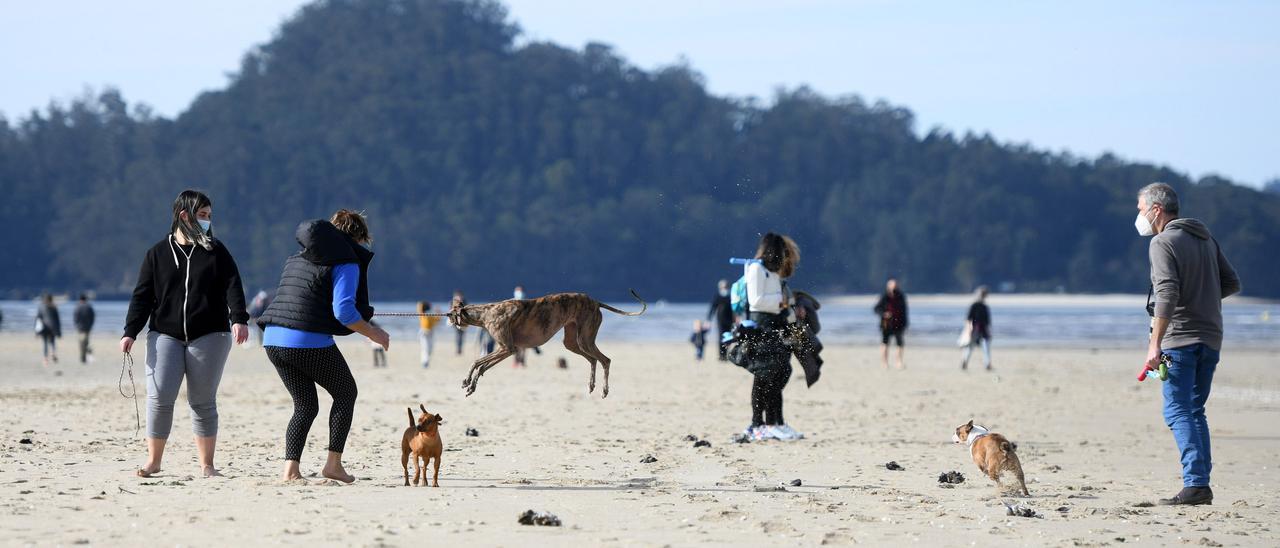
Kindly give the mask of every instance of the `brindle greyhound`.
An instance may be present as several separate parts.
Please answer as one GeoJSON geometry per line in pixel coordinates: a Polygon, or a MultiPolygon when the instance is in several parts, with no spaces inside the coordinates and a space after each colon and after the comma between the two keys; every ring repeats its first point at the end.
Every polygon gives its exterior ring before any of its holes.
{"type": "Polygon", "coordinates": [[[491,334],[497,345],[495,351],[481,358],[474,363],[462,385],[468,397],[475,391],[478,380],[485,372],[520,349],[528,349],[546,344],[559,330],[564,329],[564,345],[568,350],[586,358],[591,365],[589,392],[594,392],[597,360],[605,371],[602,397],[607,397],[609,390],[609,371],[611,360],[598,349],[595,340],[602,321],[602,308],[624,316],[639,316],[647,310],[647,303],[632,289],[630,294],[643,306],[640,312],[627,312],[598,301],[583,293],[562,293],[549,295],[535,299],[518,300],[512,299],[494,303],[453,307],[447,314],[449,324],[461,329],[468,325],[482,327],[491,334]]]}

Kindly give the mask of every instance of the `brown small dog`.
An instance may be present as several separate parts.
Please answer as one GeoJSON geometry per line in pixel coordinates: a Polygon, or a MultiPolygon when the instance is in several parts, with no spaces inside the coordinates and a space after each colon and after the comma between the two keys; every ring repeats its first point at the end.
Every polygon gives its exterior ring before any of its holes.
{"type": "Polygon", "coordinates": [[[1010,471],[1017,479],[1022,495],[1029,496],[1020,462],[1016,454],[1016,446],[1001,434],[989,432],[984,426],[974,424],[971,419],[969,422],[956,428],[953,438],[954,443],[966,443],[970,448],[972,458],[982,472],[995,481],[998,487],[1003,490],[1004,486],[1000,480],[1001,472],[1010,471]]]}
{"type": "Polygon", "coordinates": [[[432,487],[439,487],[438,478],[443,445],[437,428],[442,422],[442,415],[431,415],[421,404],[422,415],[415,422],[411,408],[407,408],[410,425],[405,431],[402,438],[402,465],[404,469],[405,486],[409,486],[408,462],[411,454],[413,455],[415,470],[413,481],[413,485],[418,485],[421,477],[422,486],[427,486],[426,475],[426,468],[429,461],[434,458],[434,472],[432,482],[432,487]]]}

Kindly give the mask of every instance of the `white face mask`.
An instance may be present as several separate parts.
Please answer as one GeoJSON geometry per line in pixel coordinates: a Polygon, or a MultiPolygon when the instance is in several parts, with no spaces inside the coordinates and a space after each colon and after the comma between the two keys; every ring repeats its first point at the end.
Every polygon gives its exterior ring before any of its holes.
{"type": "Polygon", "coordinates": [[[1152,222],[1146,218],[1145,214],[1140,212],[1135,219],[1135,227],[1140,236],[1151,236],[1155,234],[1155,229],[1152,222]]]}

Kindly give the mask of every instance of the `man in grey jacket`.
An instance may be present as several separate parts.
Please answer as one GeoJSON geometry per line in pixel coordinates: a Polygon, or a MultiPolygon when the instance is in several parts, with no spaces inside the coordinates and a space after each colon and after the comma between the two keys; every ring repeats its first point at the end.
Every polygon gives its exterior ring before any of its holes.
{"type": "Polygon", "coordinates": [[[1172,498],[1159,500],[1162,505],[1194,505],[1211,503],[1213,496],[1209,480],[1212,465],[1209,432],[1204,410],[1219,357],[1223,332],[1220,300],[1241,290],[1239,278],[1205,225],[1198,220],[1180,218],[1178,196],[1168,184],[1154,183],[1143,188],[1138,195],[1138,214],[1134,224],[1141,236],[1153,236],[1149,246],[1150,273],[1152,288],[1152,333],[1143,369],[1158,368],[1163,352],[1170,360],[1168,380],[1163,385],[1164,405],[1163,414],[1181,454],[1184,488],[1172,498]]]}

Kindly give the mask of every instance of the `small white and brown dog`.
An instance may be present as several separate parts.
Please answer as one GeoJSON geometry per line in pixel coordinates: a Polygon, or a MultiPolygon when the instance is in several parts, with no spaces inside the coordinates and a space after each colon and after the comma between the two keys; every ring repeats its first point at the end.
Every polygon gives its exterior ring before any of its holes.
{"type": "Polygon", "coordinates": [[[970,449],[972,458],[982,472],[996,482],[998,489],[1006,489],[999,479],[1003,471],[1011,471],[1017,480],[1023,496],[1029,496],[1020,462],[1016,454],[1016,445],[1000,434],[991,432],[986,428],[971,421],[956,428],[952,438],[954,443],[965,443],[970,449]]]}

